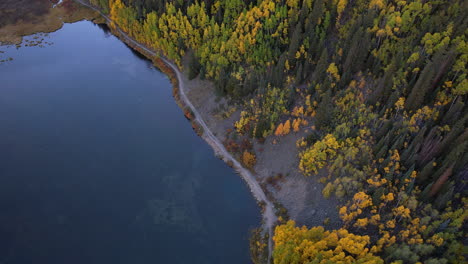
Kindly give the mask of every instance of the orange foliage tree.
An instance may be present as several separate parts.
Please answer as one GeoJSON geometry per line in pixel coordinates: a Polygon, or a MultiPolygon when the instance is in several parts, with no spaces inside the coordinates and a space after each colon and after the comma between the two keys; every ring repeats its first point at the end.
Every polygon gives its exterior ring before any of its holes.
{"type": "Polygon", "coordinates": [[[251,169],[255,166],[256,162],[256,158],[255,154],[252,153],[246,150],[245,150],[242,155],[242,161],[245,166],[250,169],[251,169]]]}

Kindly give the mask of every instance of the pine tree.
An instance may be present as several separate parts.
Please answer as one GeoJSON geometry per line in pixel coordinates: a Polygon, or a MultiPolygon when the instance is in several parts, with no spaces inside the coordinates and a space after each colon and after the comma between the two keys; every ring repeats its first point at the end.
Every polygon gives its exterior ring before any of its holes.
{"type": "Polygon", "coordinates": [[[322,99],[317,108],[316,113],[315,120],[316,118],[316,125],[318,129],[323,129],[329,126],[331,126],[331,121],[333,117],[333,107],[331,95],[331,90],[328,90],[324,95],[322,99]]]}
{"type": "Polygon", "coordinates": [[[326,75],[326,71],[328,66],[328,53],[326,48],[325,47],[322,51],[321,55],[313,74],[312,73],[312,77],[311,81],[315,81],[315,82],[319,83],[323,80],[326,75]]]}
{"type": "Polygon", "coordinates": [[[292,62],[295,60],[295,55],[300,45],[300,42],[302,38],[302,25],[299,23],[296,24],[293,34],[291,38],[289,47],[288,52],[288,60],[292,62]]]}
{"type": "Polygon", "coordinates": [[[191,80],[197,77],[200,72],[200,68],[201,66],[194,52],[192,52],[189,54],[188,61],[188,76],[189,80],[191,80]]]}
{"type": "Polygon", "coordinates": [[[432,159],[431,161],[427,163],[417,175],[417,181],[420,183],[426,183],[434,169],[435,161],[435,159],[432,159]]]}
{"type": "Polygon", "coordinates": [[[392,62],[385,70],[384,76],[378,81],[378,83],[377,87],[373,92],[369,98],[368,100],[370,104],[374,104],[374,105],[381,101],[385,102],[389,94],[390,94],[393,83],[393,78],[395,74],[396,68],[395,70],[395,66],[392,62]]]}
{"type": "Polygon", "coordinates": [[[435,66],[433,63],[429,63],[422,72],[415,85],[412,89],[406,101],[405,108],[409,110],[415,110],[419,108],[423,102],[426,95],[426,93],[429,89],[430,85],[433,80],[435,70],[435,66]]]}
{"type": "Polygon", "coordinates": [[[445,114],[441,121],[443,125],[455,123],[458,118],[462,113],[463,108],[465,107],[465,103],[459,98],[456,100],[451,104],[449,109],[445,114]]]}

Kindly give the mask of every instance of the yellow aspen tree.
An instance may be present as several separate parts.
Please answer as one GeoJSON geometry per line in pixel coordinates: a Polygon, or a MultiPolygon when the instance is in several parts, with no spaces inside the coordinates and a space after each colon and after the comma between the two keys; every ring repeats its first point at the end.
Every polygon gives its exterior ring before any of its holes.
{"type": "Polygon", "coordinates": [[[404,97],[400,97],[396,103],[395,102],[395,107],[397,111],[396,110],[395,117],[399,112],[400,110],[404,108],[405,100],[405,98],[404,97]]]}
{"type": "Polygon", "coordinates": [[[291,220],[286,223],[276,227],[273,239],[275,246],[273,253],[274,264],[311,263],[341,263],[345,264],[358,263],[363,263],[384,264],[383,260],[379,257],[373,255],[370,251],[370,236],[365,236],[355,235],[342,228],[343,229],[329,231],[320,226],[309,228],[296,226],[294,221],[291,220]]]}
{"type": "Polygon", "coordinates": [[[346,0],[338,0],[337,7],[337,12],[338,16],[337,19],[337,23],[338,25],[339,21],[341,18],[342,13],[346,7],[348,1],[346,0]]]}
{"type": "Polygon", "coordinates": [[[299,131],[299,127],[301,122],[301,120],[299,117],[297,120],[296,118],[293,122],[293,130],[294,132],[298,132],[299,131]]]}
{"type": "Polygon", "coordinates": [[[381,219],[380,215],[378,214],[374,215],[373,215],[370,220],[370,222],[369,220],[370,224],[377,226],[379,223],[381,219]]]}
{"type": "Polygon", "coordinates": [[[335,63],[331,63],[328,68],[327,70],[327,74],[328,73],[337,81],[341,80],[340,79],[339,71],[335,63]]]}
{"type": "Polygon", "coordinates": [[[359,218],[361,219],[357,219],[355,224],[354,225],[354,226],[359,228],[363,228],[367,226],[369,222],[369,219],[367,218],[359,218]]]}
{"type": "Polygon", "coordinates": [[[385,4],[383,0],[371,0],[369,4],[369,9],[381,9],[385,7],[385,4]]]}
{"type": "Polygon", "coordinates": [[[291,124],[289,118],[285,123],[283,129],[283,133],[284,135],[288,135],[290,131],[291,127],[291,124]]]}
{"type": "Polygon", "coordinates": [[[280,123],[275,131],[275,135],[278,136],[284,135],[283,134],[283,125],[284,124],[280,123]]]}
{"type": "Polygon", "coordinates": [[[399,216],[401,217],[399,218],[410,218],[410,209],[403,206],[399,206],[399,207],[393,209],[393,213],[395,217],[394,220],[399,216]]]}

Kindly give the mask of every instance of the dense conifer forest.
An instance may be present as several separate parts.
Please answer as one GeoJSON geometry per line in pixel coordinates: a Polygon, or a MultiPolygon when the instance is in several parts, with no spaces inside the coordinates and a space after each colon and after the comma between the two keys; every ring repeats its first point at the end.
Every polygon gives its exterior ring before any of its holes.
{"type": "MultiPolygon", "coordinates": [[[[468,1],[412,0],[261,0],[254,1],[226,0],[185,1],[174,0],[90,0],[109,14],[115,24],[140,42],[160,52],[188,71],[190,78],[205,78],[214,82],[218,93],[242,105],[241,117],[234,125],[236,133],[260,140],[270,136],[279,138],[307,129],[309,134],[297,142],[298,168],[306,177],[317,177],[318,171],[327,171],[319,180],[326,185],[322,192],[325,198],[335,196],[341,202],[339,213],[343,227],[333,230],[323,227],[300,228],[292,221],[281,221],[276,228],[274,238],[274,263],[465,263],[468,204],[466,183],[468,179],[467,80],[468,46],[468,1]]],[[[255,163],[254,153],[244,152],[245,165],[255,163]]]]}

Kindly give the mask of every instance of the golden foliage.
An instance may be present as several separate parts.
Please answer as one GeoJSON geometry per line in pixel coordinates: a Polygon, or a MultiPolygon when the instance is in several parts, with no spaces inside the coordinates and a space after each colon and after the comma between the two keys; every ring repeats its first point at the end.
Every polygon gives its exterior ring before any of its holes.
{"type": "Polygon", "coordinates": [[[290,132],[291,127],[291,123],[289,119],[285,122],[285,123],[283,127],[283,135],[288,135],[290,132]]]}
{"type": "Polygon", "coordinates": [[[327,74],[328,73],[337,81],[341,80],[340,79],[339,71],[335,63],[331,63],[328,68],[327,70],[327,74]]]}
{"type": "Polygon", "coordinates": [[[246,150],[245,150],[242,155],[242,160],[243,164],[248,168],[251,169],[255,166],[256,162],[256,156],[252,153],[246,150]]]}
{"type": "Polygon", "coordinates": [[[283,125],[284,124],[280,123],[275,131],[275,135],[278,136],[284,135],[283,134],[283,129],[284,131],[283,126],[283,125]]]}
{"type": "Polygon", "coordinates": [[[275,264],[329,263],[341,263],[345,264],[358,263],[365,263],[384,264],[383,260],[379,257],[373,255],[368,247],[370,243],[370,237],[355,235],[343,229],[328,231],[320,226],[308,229],[304,226],[300,228],[296,226],[294,221],[290,220],[285,224],[280,225],[276,227],[273,239],[275,246],[273,254],[275,264]]]}
{"type": "Polygon", "coordinates": [[[327,134],[321,141],[317,141],[314,145],[306,150],[300,154],[300,161],[299,168],[305,175],[309,175],[312,173],[317,173],[319,169],[323,168],[326,164],[327,160],[334,157],[336,155],[336,151],[340,148],[340,144],[332,134],[327,134]]]}
{"type": "Polygon", "coordinates": [[[298,132],[300,127],[300,125],[302,121],[300,118],[296,118],[298,119],[294,119],[292,124],[293,130],[294,132],[298,132]]]}

